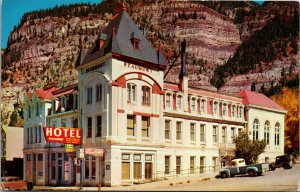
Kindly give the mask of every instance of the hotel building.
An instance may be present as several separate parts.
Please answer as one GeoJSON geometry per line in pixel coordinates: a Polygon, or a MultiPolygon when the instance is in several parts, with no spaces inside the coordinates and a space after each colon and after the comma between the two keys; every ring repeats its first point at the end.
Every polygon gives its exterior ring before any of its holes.
{"type": "Polygon", "coordinates": [[[24,166],[25,179],[39,185],[80,184],[80,171],[83,177],[83,186],[94,186],[99,183],[109,186],[120,185],[126,183],[143,182],[171,177],[175,175],[182,176],[201,174],[217,171],[223,163],[234,156],[234,147],[233,140],[241,131],[246,131],[251,139],[265,139],[267,143],[266,151],[260,155],[259,161],[269,161],[284,153],[284,116],[286,111],[262,94],[249,91],[242,91],[239,96],[229,95],[188,86],[188,76],[185,66],[185,41],[181,45],[182,65],[178,84],[163,81],[166,67],[165,57],[159,49],[155,50],[134,23],[123,5],[116,12],[108,26],[101,32],[92,48],[85,54],[80,54],[76,67],[78,71],[78,84],[62,89],[50,88],[43,90],[37,90],[32,94],[25,95],[24,155],[26,159],[24,166]],[[79,155],[79,146],[76,147],[76,153],[67,153],[61,144],[45,142],[41,127],[46,125],[69,127],[80,127],[82,131],[82,148],[87,149],[103,149],[104,153],[94,154],[86,153],[81,168],[78,163],[79,155]]]}

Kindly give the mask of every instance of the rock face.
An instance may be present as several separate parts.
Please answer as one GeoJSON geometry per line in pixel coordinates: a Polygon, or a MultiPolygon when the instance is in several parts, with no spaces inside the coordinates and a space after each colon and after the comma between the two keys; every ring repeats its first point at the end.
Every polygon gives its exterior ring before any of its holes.
{"type": "MultiPolygon", "coordinates": [[[[217,90],[210,83],[210,79],[214,74],[214,70],[217,66],[222,65],[233,55],[240,44],[267,24],[269,20],[273,17],[272,13],[281,10],[281,5],[267,5],[264,9],[270,9],[272,14],[264,14],[263,10],[256,13],[252,5],[237,8],[244,9],[251,14],[245,18],[243,22],[234,24],[235,8],[230,7],[222,14],[201,2],[193,1],[146,1],[135,3],[127,9],[136,23],[156,48],[159,43],[168,60],[168,64],[171,66],[180,51],[179,44],[183,39],[187,39],[187,69],[191,85],[208,89],[217,90]]],[[[10,35],[7,49],[3,52],[2,83],[3,90],[1,94],[4,107],[12,108],[12,104],[23,97],[24,92],[35,88],[42,87],[51,82],[55,82],[61,87],[76,82],[78,74],[74,68],[80,48],[89,49],[94,42],[100,32],[107,24],[112,17],[111,13],[96,14],[89,12],[83,16],[75,16],[74,12],[88,8],[79,6],[71,10],[71,14],[67,14],[60,17],[52,17],[48,16],[36,17],[32,14],[27,16],[20,26],[13,31],[10,35]]],[[[259,87],[262,82],[270,84],[272,79],[278,77],[282,68],[292,63],[296,69],[299,65],[297,54],[272,62],[276,64],[272,68],[268,68],[260,73],[254,73],[236,76],[230,79],[221,90],[228,93],[236,92],[242,88],[248,88],[254,80],[259,87]]],[[[166,81],[177,82],[180,66],[180,59],[179,57],[166,77],[166,81]]]]}

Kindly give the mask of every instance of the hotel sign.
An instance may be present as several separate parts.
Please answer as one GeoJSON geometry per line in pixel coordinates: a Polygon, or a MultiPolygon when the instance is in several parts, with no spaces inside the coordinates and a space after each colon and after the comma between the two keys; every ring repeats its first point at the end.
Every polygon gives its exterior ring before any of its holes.
{"type": "Polygon", "coordinates": [[[43,128],[46,141],[49,142],[56,142],[66,144],[80,144],[81,132],[82,131],[78,128],[74,128],[58,127],[47,126],[43,128]]]}

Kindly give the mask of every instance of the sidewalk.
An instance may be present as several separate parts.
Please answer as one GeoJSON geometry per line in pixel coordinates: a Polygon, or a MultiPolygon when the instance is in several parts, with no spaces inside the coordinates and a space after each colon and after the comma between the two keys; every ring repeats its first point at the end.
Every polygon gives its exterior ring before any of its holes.
{"type": "MultiPolygon", "coordinates": [[[[128,186],[123,186],[105,187],[101,187],[101,191],[118,191],[145,190],[159,190],[159,188],[167,187],[185,183],[189,183],[202,182],[206,181],[213,180],[217,174],[218,173],[209,173],[211,174],[196,175],[198,176],[183,177],[174,179],[159,181],[149,183],[141,184],[135,184],[128,186]]],[[[33,190],[44,191],[58,190],[69,191],[79,191],[79,187],[77,186],[65,186],[61,187],[45,186],[34,186],[33,190]]],[[[83,187],[82,191],[98,191],[98,187],[83,187]]]]}

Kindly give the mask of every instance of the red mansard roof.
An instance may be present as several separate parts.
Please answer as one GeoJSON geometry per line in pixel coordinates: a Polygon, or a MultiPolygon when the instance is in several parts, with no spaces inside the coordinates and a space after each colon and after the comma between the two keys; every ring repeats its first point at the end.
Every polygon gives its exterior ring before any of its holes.
{"type": "Polygon", "coordinates": [[[247,105],[248,104],[256,105],[273,109],[280,110],[284,110],[285,112],[285,109],[280,106],[273,101],[269,98],[262,94],[256,92],[245,90],[244,90],[239,93],[239,94],[243,99],[243,103],[247,105]]]}
{"type": "MultiPolygon", "coordinates": [[[[43,99],[52,99],[60,96],[64,94],[67,94],[72,92],[78,88],[78,84],[72,84],[74,85],[70,85],[70,86],[58,89],[59,88],[52,87],[48,89],[38,89],[34,90],[34,91],[38,97],[38,98],[43,99]]],[[[29,92],[28,91],[27,95],[31,101],[33,94],[34,93],[29,92]]]]}

